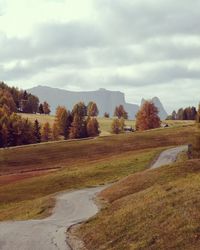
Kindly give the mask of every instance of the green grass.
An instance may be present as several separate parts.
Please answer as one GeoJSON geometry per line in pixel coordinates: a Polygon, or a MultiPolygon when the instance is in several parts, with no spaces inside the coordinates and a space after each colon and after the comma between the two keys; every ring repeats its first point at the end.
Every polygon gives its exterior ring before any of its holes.
{"type": "Polygon", "coordinates": [[[200,249],[200,201],[199,197],[200,193],[200,160],[193,161],[179,162],[173,165],[154,170],[149,170],[132,175],[102,192],[101,198],[108,202],[106,207],[94,218],[81,226],[75,234],[85,242],[86,248],[92,250],[114,250],[141,249],[145,250],[170,249],[200,249]]]}

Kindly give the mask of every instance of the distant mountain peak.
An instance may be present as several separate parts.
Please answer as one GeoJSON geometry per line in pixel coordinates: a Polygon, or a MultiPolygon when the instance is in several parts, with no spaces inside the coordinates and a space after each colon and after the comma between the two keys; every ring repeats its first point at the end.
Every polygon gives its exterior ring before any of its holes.
{"type": "Polygon", "coordinates": [[[121,104],[123,105],[125,109],[128,113],[130,119],[134,119],[136,114],[139,109],[139,105],[126,103],[124,93],[118,91],[114,91],[108,90],[104,88],[101,88],[95,91],[70,91],[62,89],[43,86],[40,85],[28,90],[31,93],[39,97],[41,102],[46,101],[50,104],[52,113],[55,113],[56,107],[59,105],[63,105],[67,107],[67,109],[72,110],[73,107],[77,102],[82,101],[87,105],[91,101],[96,102],[100,112],[99,113],[102,117],[106,111],[108,113],[112,116],[114,113],[115,107],[121,104]]]}
{"type": "MultiPolygon", "coordinates": [[[[165,109],[162,103],[158,97],[153,97],[153,98],[149,100],[149,101],[153,102],[156,107],[157,107],[159,111],[159,115],[162,120],[166,119],[168,115],[168,114],[165,109]]],[[[143,105],[146,100],[143,98],[142,98],[141,102],[141,106],[143,105]]]]}

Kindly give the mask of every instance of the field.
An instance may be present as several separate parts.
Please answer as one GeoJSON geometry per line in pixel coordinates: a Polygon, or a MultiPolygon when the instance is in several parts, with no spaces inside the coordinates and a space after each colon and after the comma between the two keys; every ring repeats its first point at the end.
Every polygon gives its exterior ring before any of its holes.
{"type": "Polygon", "coordinates": [[[138,132],[134,133],[103,137],[95,139],[79,141],[64,141],[42,144],[32,145],[0,150],[0,198],[1,202],[0,207],[0,220],[38,218],[45,216],[50,212],[54,203],[53,194],[60,191],[74,189],[103,184],[119,180],[131,174],[147,169],[153,160],[164,148],[176,145],[186,144],[191,142],[193,133],[195,132],[195,128],[189,124],[189,126],[182,126],[174,128],[162,129],[140,133],[138,132]]]}
{"type": "MultiPolygon", "coordinates": [[[[51,115],[47,115],[33,114],[22,114],[20,115],[24,118],[28,118],[30,121],[34,122],[36,119],[42,124],[46,123],[44,122],[49,122],[52,127],[55,120],[55,116],[51,115]]],[[[102,118],[98,117],[99,126],[100,126],[101,135],[103,136],[111,134],[111,126],[113,119],[111,118],[102,118]]],[[[125,123],[127,126],[131,126],[134,127],[135,125],[135,121],[127,120],[126,119],[125,123]]]]}
{"type": "MultiPolygon", "coordinates": [[[[21,113],[22,117],[27,118],[31,121],[34,122],[36,119],[42,124],[46,123],[44,122],[49,122],[52,127],[55,120],[55,116],[51,115],[30,114],[22,114],[21,113]]],[[[99,127],[100,125],[101,136],[108,135],[112,134],[111,133],[111,126],[113,119],[114,118],[102,118],[98,117],[99,127]]],[[[168,126],[175,127],[186,126],[194,124],[194,121],[163,121],[163,123],[166,123],[170,125],[168,126]]],[[[126,120],[125,123],[125,125],[135,127],[135,121],[133,120],[126,120]]]]}

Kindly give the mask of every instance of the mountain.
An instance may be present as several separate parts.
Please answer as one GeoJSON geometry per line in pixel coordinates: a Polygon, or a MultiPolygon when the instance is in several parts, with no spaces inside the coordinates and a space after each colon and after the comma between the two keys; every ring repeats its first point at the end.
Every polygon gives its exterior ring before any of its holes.
{"type": "MultiPolygon", "coordinates": [[[[158,97],[155,97],[150,100],[151,101],[152,101],[156,107],[157,107],[159,111],[159,115],[161,119],[162,120],[166,119],[168,115],[163,105],[158,97]]],[[[143,103],[147,100],[143,99],[142,98],[141,105],[142,107],[143,103]]]]}
{"type": "Polygon", "coordinates": [[[46,101],[50,104],[52,113],[54,114],[57,106],[62,105],[66,106],[70,111],[77,102],[82,101],[87,105],[91,101],[96,102],[99,109],[99,116],[103,116],[106,111],[112,116],[114,112],[116,106],[120,105],[120,104],[124,105],[125,110],[127,111],[130,119],[134,119],[136,114],[139,110],[139,106],[135,104],[126,103],[124,93],[117,91],[111,91],[104,89],[100,89],[96,91],[78,92],[69,91],[56,88],[53,88],[45,86],[38,86],[28,90],[32,94],[38,96],[41,102],[46,101]]]}
{"type": "MultiPolygon", "coordinates": [[[[77,102],[83,101],[87,105],[91,101],[96,102],[99,109],[99,116],[103,116],[106,111],[112,116],[114,113],[115,107],[122,104],[127,112],[130,119],[134,119],[140,107],[140,106],[136,104],[126,103],[124,93],[117,91],[110,91],[102,88],[96,91],[89,91],[79,92],[69,91],[61,89],[44,86],[38,86],[28,90],[32,94],[38,96],[41,102],[47,101],[50,104],[52,113],[55,114],[56,107],[59,105],[65,105],[70,111],[77,102]]],[[[155,104],[159,111],[159,116],[160,114],[161,119],[165,119],[168,115],[163,106],[159,98],[155,97],[150,100],[155,104]]],[[[142,98],[141,105],[144,103],[145,99],[142,98]]]]}

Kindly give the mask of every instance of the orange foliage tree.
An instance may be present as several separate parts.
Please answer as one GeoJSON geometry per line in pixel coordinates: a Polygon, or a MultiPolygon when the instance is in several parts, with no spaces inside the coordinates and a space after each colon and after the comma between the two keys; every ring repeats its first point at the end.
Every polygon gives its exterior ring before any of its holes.
{"type": "Polygon", "coordinates": [[[148,130],[149,129],[159,128],[161,123],[160,119],[158,115],[158,111],[159,112],[157,108],[152,102],[146,101],[141,108],[138,113],[136,117],[136,129],[140,131],[148,130]]]}
{"type": "Polygon", "coordinates": [[[93,118],[89,117],[87,121],[87,134],[89,137],[93,137],[98,136],[100,132],[99,129],[99,124],[96,118],[93,118]]]}

